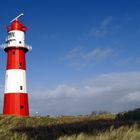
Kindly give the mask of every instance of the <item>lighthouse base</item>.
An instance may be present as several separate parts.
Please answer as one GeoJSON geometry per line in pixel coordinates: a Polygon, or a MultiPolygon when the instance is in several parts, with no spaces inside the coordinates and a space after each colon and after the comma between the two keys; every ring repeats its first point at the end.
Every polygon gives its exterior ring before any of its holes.
{"type": "Polygon", "coordinates": [[[29,116],[28,101],[28,94],[26,93],[5,93],[4,96],[4,101],[3,114],[6,115],[22,116],[29,116]]]}

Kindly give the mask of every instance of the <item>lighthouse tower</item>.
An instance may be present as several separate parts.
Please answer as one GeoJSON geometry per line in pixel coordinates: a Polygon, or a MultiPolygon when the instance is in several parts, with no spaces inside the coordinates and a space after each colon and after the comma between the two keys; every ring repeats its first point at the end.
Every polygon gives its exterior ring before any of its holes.
{"type": "Polygon", "coordinates": [[[26,66],[25,53],[28,52],[29,48],[30,47],[25,46],[25,34],[27,29],[20,21],[19,23],[19,18],[24,14],[21,14],[11,21],[11,25],[7,27],[7,31],[8,35],[6,40],[6,44],[4,48],[4,50],[7,54],[7,64],[6,68],[5,87],[4,99],[3,114],[5,115],[24,116],[29,116],[28,97],[26,86],[26,66]]]}

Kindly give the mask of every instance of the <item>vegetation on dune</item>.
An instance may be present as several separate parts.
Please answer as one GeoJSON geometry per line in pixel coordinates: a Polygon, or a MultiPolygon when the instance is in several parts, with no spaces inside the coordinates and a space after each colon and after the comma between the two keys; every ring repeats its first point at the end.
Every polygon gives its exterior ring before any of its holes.
{"type": "Polygon", "coordinates": [[[140,121],[134,117],[138,112],[136,114],[131,112],[131,113],[127,112],[118,114],[119,115],[107,114],[96,115],[82,116],[72,116],[50,117],[26,117],[0,116],[0,140],[130,140],[128,139],[139,140],[140,138],[140,121]],[[128,114],[129,118],[130,119],[126,119],[127,117],[126,117],[128,114]],[[130,118],[131,115],[131,120],[130,118]]]}
{"type": "Polygon", "coordinates": [[[59,140],[140,140],[140,131],[139,126],[135,124],[135,126],[134,124],[131,128],[129,127],[123,127],[123,126],[117,129],[115,129],[112,127],[108,130],[104,132],[100,133],[102,132],[100,132],[96,134],[86,134],[82,133],[77,135],[67,136],[60,137],[59,140]]]}
{"type": "Polygon", "coordinates": [[[140,121],[140,109],[139,108],[131,111],[124,112],[117,114],[116,119],[125,121],[126,120],[131,120],[140,121]]]}

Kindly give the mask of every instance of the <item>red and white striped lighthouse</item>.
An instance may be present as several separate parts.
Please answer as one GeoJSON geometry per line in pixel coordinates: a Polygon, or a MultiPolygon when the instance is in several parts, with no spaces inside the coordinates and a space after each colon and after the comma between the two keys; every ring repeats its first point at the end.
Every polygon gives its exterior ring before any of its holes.
{"type": "Polygon", "coordinates": [[[25,53],[28,52],[29,48],[30,47],[25,46],[25,33],[27,29],[20,21],[19,23],[19,18],[24,14],[21,14],[11,21],[11,25],[7,27],[7,31],[8,35],[6,40],[6,44],[4,48],[4,50],[7,54],[7,64],[6,68],[5,87],[4,99],[3,114],[6,115],[25,116],[29,116],[28,97],[28,95],[26,85],[26,66],[25,53]]]}

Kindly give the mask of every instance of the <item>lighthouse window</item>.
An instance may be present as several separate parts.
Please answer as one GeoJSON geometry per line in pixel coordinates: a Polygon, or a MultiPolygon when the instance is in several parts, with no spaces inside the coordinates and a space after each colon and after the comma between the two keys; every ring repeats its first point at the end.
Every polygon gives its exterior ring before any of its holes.
{"type": "Polygon", "coordinates": [[[23,42],[19,41],[20,44],[23,42]]]}
{"type": "Polygon", "coordinates": [[[20,86],[20,90],[23,90],[23,86],[20,86]]]}
{"type": "Polygon", "coordinates": [[[15,51],[11,52],[14,54],[12,55],[15,55],[15,51]]]}
{"type": "Polygon", "coordinates": [[[20,62],[19,65],[22,66],[22,62],[20,62]]]}
{"type": "Polygon", "coordinates": [[[8,33],[8,38],[14,37],[15,36],[15,32],[12,32],[8,33]]]}
{"type": "Polygon", "coordinates": [[[23,106],[22,104],[20,107],[21,109],[25,107],[23,106]]]}

